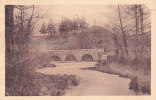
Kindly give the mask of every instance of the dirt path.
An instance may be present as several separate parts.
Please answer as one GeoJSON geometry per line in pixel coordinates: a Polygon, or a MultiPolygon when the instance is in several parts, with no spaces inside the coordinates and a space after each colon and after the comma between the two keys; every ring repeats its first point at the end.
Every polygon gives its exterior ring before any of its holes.
{"type": "Polygon", "coordinates": [[[78,86],[74,86],[70,88],[70,89],[66,91],[65,95],[68,96],[93,96],[114,95],[136,95],[133,90],[129,90],[129,84],[130,80],[125,78],[118,77],[117,75],[113,75],[100,72],[91,70],[85,70],[80,68],[94,67],[95,63],[96,62],[72,62],[68,63],[56,63],[56,66],[58,67],[52,68],[37,69],[37,73],[38,72],[46,74],[61,74],[76,75],[80,80],[79,84],[78,86]]]}

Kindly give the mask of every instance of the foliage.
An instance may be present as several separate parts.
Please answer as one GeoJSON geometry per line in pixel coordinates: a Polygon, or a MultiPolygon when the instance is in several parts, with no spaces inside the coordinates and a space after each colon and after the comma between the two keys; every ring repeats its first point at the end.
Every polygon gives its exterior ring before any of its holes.
{"type": "Polygon", "coordinates": [[[69,18],[64,18],[61,23],[59,27],[59,31],[62,33],[66,34],[71,33],[78,33],[82,30],[87,28],[88,26],[87,22],[86,22],[85,18],[79,19],[81,18],[77,18],[73,20],[67,19],[69,18]]]}
{"type": "Polygon", "coordinates": [[[51,24],[48,24],[47,29],[48,35],[49,33],[51,37],[52,36],[56,33],[55,29],[55,25],[53,25],[50,23],[51,24]]]}
{"type": "Polygon", "coordinates": [[[41,27],[40,33],[42,34],[46,34],[47,32],[46,27],[44,22],[41,27]]]}

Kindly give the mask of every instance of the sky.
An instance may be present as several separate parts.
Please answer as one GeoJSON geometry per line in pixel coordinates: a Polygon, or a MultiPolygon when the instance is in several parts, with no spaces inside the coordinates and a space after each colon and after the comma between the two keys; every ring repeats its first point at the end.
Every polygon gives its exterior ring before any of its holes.
{"type": "Polygon", "coordinates": [[[54,22],[55,23],[60,23],[62,19],[62,16],[66,17],[70,19],[72,19],[77,16],[81,18],[81,17],[85,17],[86,20],[89,25],[91,26],[96,24],[97,25],[102,26],[107,23],[108,23],[108,19],[107,16],[105,16],[109,11],[107,6],[97,5],[53,5],[49,6],[36,6],[36,11],[38,11],[40,15],[44,17],[45,18],[41,21],[45,21],[46,24],[50,19],[51,18],[54,22]]]}
{"type": "Polygon", "coordinates": [[[37,27],[38,29],[36,29],[36,33],[38,33],[38,31],[41,26],[42,23],[48,24],[50,20],[50,19],[55,23],[60,23],[62,19],[62,17],[66,17],[67,18],[72,19],[76,17],[81,17],[79,18],[83,17],[87,20],[86,21],[89,25],[89,27],[95,25],[99,26],[103,26],[109,23],[109,19],[107,15],[110,14],[110,10],[109,10],[108,6],[102,5],[45,5],[47,6],[37,5],[39,6],[35,6],[36,13],[37,11],[41,17],[42,15],[43,17],[43,19],[38,21],[37,27]]]}
{"type": "MultiPolygon", "coordinates": [[[[105,25],[112,24],[117,21],[115,16],[117,16],[115,12],[116,12],[115,10],[117,9],[117,5],[35,5],[35,12],[39,14],[39,15],[43,17],[43,19],[41,19],[36,23],[35,28],[35,34],[40,34],[39,31],[43,22],[44,22],[47,26],[50,20],[51,19],[56,25],[56,23],[58,24],[62,21],[62,17],[65,17],[70,19],[74,19],[76,17],[80,17],[78,18],[84,17],[89,25],[89,27],[95,25],[104,27],[105,25]]],[[[29,12],[32,13],[32,11],[29,12]]],[[[118,20],[118,17],[117,18],[118,20]]]]}

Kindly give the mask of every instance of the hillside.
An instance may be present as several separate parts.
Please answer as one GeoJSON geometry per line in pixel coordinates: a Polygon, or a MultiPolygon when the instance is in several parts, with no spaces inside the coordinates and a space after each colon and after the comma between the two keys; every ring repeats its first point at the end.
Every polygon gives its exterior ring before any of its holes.
{"type": "Polygon", "coordinates": [[[91,27],[86,30],[82,32],[83,33],[79,35],[81,35],[81,40],[82,48],[99,48],[112,49],[110,48],[114,45],[112,37],[112,33],[106,29],[102,27],[98,26],[93,26],[91,27]],[[90,45],[91,47],[88,46],[90,45]]]}
{"type": "MultiPolygon", "coordinates": [[[[75,34],[71,34],[65,37],[61,37],[59,36],[50,38],[46,38],[46,40],[49,44],[50,41],[51,44],[47,46],[48,48],[55,49],[81,49],[98,48],[105,48],[106,51],[110,50],[111,48],[112,50],[113,42],[112,37],[112,33],[106,29],[102,27],[98,26],[93,26],[89,28],[84,30],[80,33],[75,34]]],[[[44,40],[45,41],[43,38],[42,41],[44,40]]]]}

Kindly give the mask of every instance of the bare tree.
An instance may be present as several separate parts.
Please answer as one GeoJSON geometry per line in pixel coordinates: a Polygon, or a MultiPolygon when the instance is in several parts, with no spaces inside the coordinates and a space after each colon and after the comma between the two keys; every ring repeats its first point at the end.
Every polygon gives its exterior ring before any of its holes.
{"type": "Polygon", "coordinates": [[[9,62],[7,62],[8,60],[8,59],[6,60],[6,64],[7,63],[12,62],[17,62],[12,65],[12,66],[16,66],[16,74],[15,81],[16,81],[19,75],[19,67],[21,62],[27,57],[28,53],[29,46],[28,43],[30,39],[30,35],[31,35],[34,29],[35,22],[39,19],[38,15],[35,15],[34,12],[34,8],[33,4],[32,6],[14,5],[16,6],[8,5],[6,7],[6,41],[6,57],[8,58],[12,58],[10,59],[9,59],[9,62]],[[14,53],[14,55],[11,54],[14,53]]]}
{"type": "Polygon", "coordinates": [[[150,19],[150,12],[148,8],[144,5],[118,5],[118,7],[114,6],[109,6],[109,7],[112,11],[112,15],[108,17],[113,21],[108,24],[112,27],[111,28],[107,28],[113,33],[113,39],[115,42],[115,45],[118,45],[119,49],[117,51],[119,50],[119,53],[124,57],[128,56],[127,60],[133,59],[134,58],[138,58],[133,60],[135,61],[139,61],[136,59],[143,59],[145,54],[144,55],[144,51],[147,51],[150,46],[150,30],[151,26],[150,19]],[[122,34],[122,42],[120,39],[122,34]],[[114,33],[118,33],[118,36],[115,34],[114,33]],[[121,29],[119,30],[117,32],[117,29],[121,29]],[[118,42],[118,44],[116,44],[117,40],[118,42]]]}
{"type": "Polygon", "coordinates": [[[133,34],[133,37],[135,37],[135,57],[137,60],[138,56],[143,56],[143,53],[145,49],[145,43],[146,45],[145,41],[149,38],[149,35],[148,35],[150,32],[150,13],[148,7],[147,9],[145,5],[130,5],[132,6],[128,6],[127,9],[128,9],[127,11],[128,17],[136,24],[131,24],[131,26],[128,31],[128,32],[132,32],[136,34],[133,34]]]}
{"type": "Polygon", "coordinates": [[[120,25],[121,31],[123,35],[123,41],[125,49],[126,55],[128,56],[127,43],[126,37],[123,27],[123,23],[121,18],[121,14],[119,4],[118,7],[118,11],[119,15],[120,25]]]}

